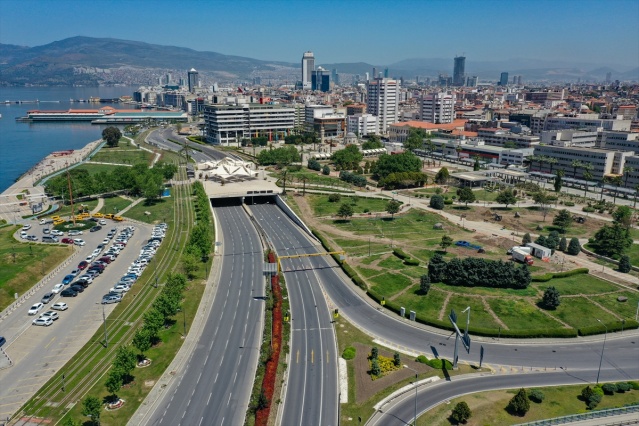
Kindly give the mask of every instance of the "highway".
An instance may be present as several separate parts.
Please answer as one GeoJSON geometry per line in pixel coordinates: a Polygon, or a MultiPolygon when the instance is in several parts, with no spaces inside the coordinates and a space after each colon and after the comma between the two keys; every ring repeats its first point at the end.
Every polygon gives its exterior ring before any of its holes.
{"type": "MultiPolygon", "coordinates": [[[[332,314],[329,310],[320,285],[326,277],[327,270],[316,269],[319,258],[300,258],[283,260],[282,266],[285,271],[285,277],[291,308],[291,337],[288,381],[281,423],[285,425],[338,425],[339,401],[338,370],[335,335],[332,323],[332,314]]],[[[302,236],[299,230],[277,206],[270,204],[257,204],[250,206],[258,222],[274,245],[278,255],[292,255],[316,252],[315,247],[302,236]]]]}
{"type": "MultiPolygon", "coordinates": [[[[124,273],[130,264],[138,255],[141,247],[151,235],[150,227],[136,225],[136,231],[116,260],[109,265],[102,274],[95,279],[92,284],[76,297],[62,297],[58,295],[41,310],[39,314],[32,316],[26,315],[30,306],[40,301],[43,295],[48,292],[68,274],[105,238],[109,229],[116,228],[122,229],[126,223],[116,225],[110,221],[103,229],[93,233],[86,231],[81,235],[73,238],[83,238],[87,244],[80,248],[70,264],[64,268],[47,284],[37,292],[22,306],[0,322],[0,333],[8,339],[3,348],[15,364],[0,371],[0,418],[6,418],[14,413],[91,338],[102,325],[103,307],[107,317],[117,305],[113,304],[105,305],[100,304],[102,298],[124,273]],[[31,322],[56,302],[64,302],[68,304],[68,310],[59,312],[59,318],[49,327],[31,326],[31,322]]],[[[41,237],[41,225],[34,225],[30,232],[41,237]]],[[[136,293],[135,285],[129,293],[136,293]]]]}
{"type": "Polygon", "coordinates": [[[239,158],[231,154],[220,151],[209,145],[198,144],[190,141],[183,136],[175,134],[172,126],[167,128],[158,129],[151,132],[146,138],[146,142],[152,145],[158,146],[160,148],[177,152],[183,149],[183,145],[169,141],[171,139],[179,142],[182,144],[186,143],[189,147],[196,148],[189,151],[189,155],[198,163],[223,159],[225,157],[239,158]]]}
{"type": "Polygon", "coordinates": [[[258,361],[262,333],[264,312],[264,299],[263,250],[256,230],[241,205],[214,207],[219,226],[217,239],[222,242],[221,253],[223,259],[218,286],[209,318],[182,376],[173,389],[167,391],[158,403],[159,408],[146,424],[155,425],[240,425],[244,422],[258,361]]]}

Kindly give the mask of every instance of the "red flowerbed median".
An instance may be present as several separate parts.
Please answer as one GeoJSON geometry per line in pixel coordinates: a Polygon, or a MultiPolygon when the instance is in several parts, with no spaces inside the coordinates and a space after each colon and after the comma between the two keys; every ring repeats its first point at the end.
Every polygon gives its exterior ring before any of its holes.
{"type": "MultiPolygon", "coordinates": [[[[274,392],[277,368],[281,349],[282,335],[282,311],[281,307],[282,301],[281,288],[279,282],[279,276],[272,276],[273,303],[272,320],[272,331],[271,354],[270,358],[266,362],[264,379],[261,387],[268,402],[266,407],[256,411],[255,426],[266,426],[267,424],[274,392]]],[[[269,262],[271,262],[271,253],[269,253],[269,262]]]]}

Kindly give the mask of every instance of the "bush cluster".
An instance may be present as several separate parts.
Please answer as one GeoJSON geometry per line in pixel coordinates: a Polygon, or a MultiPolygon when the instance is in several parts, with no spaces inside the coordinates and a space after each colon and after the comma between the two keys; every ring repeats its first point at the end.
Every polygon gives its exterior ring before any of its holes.
{"type": "Polygon", "coordinates": [[[317,159],[313,157],[308,160],[308,168],[312,170],[319,171],[320,171],[322,167],[318,160],[317,159]]]}
{"type": "Polygon", "coordinates": [[[450,370],[453,366],[452,362],[446,359],[436,358],[429,360],[423,355],[419,355],[416,359],[416,361],[429,366],[432,368],[441,370],[442,369],[450,370]]]}
{"type": "Polygon", "coordinates": [[[260,165],[277,165],[281,167],[287,166],[299,160],[300,156],[298,150],[293,146],[288,146],[286,147],[278,148],[261,151],[258,155],[257,158],[260,165]]]}
{"type": "Polygon", "coordinates": [[[365,187],[367,184],[367,180],[363,175],[353,173],[348,171],[342,170],[340,173],[339,178],[344,181],[358,187],[365,187]]]}
{"type": "Polygon", "coordinates": [[[547,282],[555,278],[561,278],[573,276],[579,274],[589,274],[589,268],[577,268],[572,270],[554,273],[547,273],[539,275],[532,276],[532,282],[547,282]]]}
{"type": "Polygon", "coordinates": [[[429,264],[429,273],[431,282],[443,282],[448,285],[474,287],[477,286],[497,288],[506,288],[523,289],[527,288],[531,281],[531,276],[526,265],[516,266],[512,263],[507,263],[500,260],[495,261],[479,258],[467,258],[463,259],[455,258],[448,262],[444,261],[442,257],[433,256],[429,264]]]}
{"type": "Polygon", "coordinates": [[[346,360],[351,360],[355,358],[356,354],[356,349],[353,347],[350,346],[345,348],[342,354],[342,358],[346,360]]]}

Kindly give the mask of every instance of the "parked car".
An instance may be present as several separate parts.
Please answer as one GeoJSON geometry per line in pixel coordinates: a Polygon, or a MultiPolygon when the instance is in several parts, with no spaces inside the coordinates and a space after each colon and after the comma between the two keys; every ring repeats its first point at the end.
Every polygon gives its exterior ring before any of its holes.
{"type": "Polygon", "coordinates": [[[71,283],[75,276],[76,275],[69,274],[65,276],[62,282],[62,283],[66,285],[67,284],[71,283]]]}
{"type": "Polygon", "coordinates": [[[25,238],[29,241],[38,241],[38,240],[37,236],[33,235],[30,235],[25,238]]]}
{"type": "Polygon", "coordinates": [[[67,233],[68,236],[73,236],[82,235],[83,233],[83,231],[79,230],[72,230],[67,233]]]}
{"type": "Polygon", "coordinates": [[[94,259],[95,256],[91,254],[89,254],[85,259],[85,261],[90,262],[94,259]]]}
{"type": "Polygon", "coordinates": [[[66,237],[61,239],[61,243],[68,244],[74,244],[74,240],[70,238],[66,237]]]}
{"type": "Polygon", "coordinates": [[[86,268],[89,266],[89,262],[85,261],[81,261],[78,265],[77,268],[81,270],[87,269],[86,268]]]}
{"type": "Polygon", "coordinates": [[[55,294],[57,294],[61,292],[64,289],[65,285],[60,283],[61,284],[56,284],[53,288],[51,292],[55,294]]]}
{"type": "Polygon", "coordinates": [[[54,311],[47,311],[40,315],[40,318],[49,318],[54,321],[58,319],[59,317],[58,313],[54,311]]]}
{"type": "Polygon", "coordinates": [[[29,231],[27,230],[31,229],[32,226],[29,224],[25,224],[22,228],[23,231],[29,231]]]}
{"type": "Polygon", "coordinates": [[[38,326],[50,326],[53,322],[54,321],[50,318],[43,318],[41,317],[34,320],[33,320],[32,324],[38,326]]]}
{"type": "Polygon", "coordinates": [[[105,226],[103,225],[107,225],[107,224],[106,220],[102,219],[100,221],[99,219],[99,224],[105,226]]]}
{"type": "Polygon", "coordinates": [[[40,226],[41,225],[45,225],[46,224],[53,223],[53,219],[48,218],[44,218],[39,221],[40,226]]]}
{"type": "Polygon", "coordinates": [[[91,228],[90,227],[90,232],[96,232],[102,229],[102,227],[98,225],[95,226],[91,228]]]}
{"type": "Polygon", "coordinates": [[[68,288],[64,290],[59,294],[63,297],[76,297],[78,293],[79,292],[77,292],[71,288],[68,288]]]}
{"type": "Polygon", "coordinates": [[[58,236],[62,236],[65,234],[62,231],[56,230],[55,229],[50,232],[52,234],[50,235],[58,236]]]}
{"type": "Polygon", "coordinates": [[[94,277],[90,273],[89,275],[88,273],[83,275],[78,279],[85,281],[90,284],[93,282],[94,277]]]}
{"type": "Polygon", "coordinates": [[[33,305],[32,306],[28,311],[28,315],[34,315],[38,313],[44,306],[44,304],[42,303],[37,303],[33,305]]]}
{"type": "Polygon", "coordinates": [[[72,269],[71,275],[77,276],[83,271],[78,268],[77,268],[73,270],[72,269]]]}
{"type": "Polygon", "coordinates": [[[51,306],[52,309],[63,311],[68,309],[68,305],[67,304],[62,302],[58,302],[51,306]]]}
{"type": "Polygon", "coordinates": [[[76,283],[76,284],[71,285],[69,288],[77,292],[78,293],[82,293],[84,290],[84,286],[81,285],[76,283]]]}
{"type": "Polygon", "coordinates": [[[23,239],[27,239],[28,235],[26,231],[20,231],[20,238],[23,239]]]}
{"type": "Polygon", "coordinates": [[[41,300],[42,303],[47,304],[55,297],[55,294],[53,292],[49,292],[45,294],[41,300]]]}
{"type": "Polygon", "coordinates": [[[58,242],[58,238],[55,236],[50,235],[46,235],[42,237],[42,242],[47,243],[56,243],[58,242]]]}
{"type": "Polygon", "coordinates": [[[75,245],[82,246],[84,246],[86,244],[84,240],[78,238],[73,240],[75,245]]]}
{"type": "Polygon", "coordinates": [[[4,345],[6,342],[6,338],[2,336],[0,336],[0,347],[4,345]]]}
{"type": "Polygon", "coordinates": [[[129,291],[130,287],[126,285],[123,284],[119,284],[110,289],[110,292],[117,293],[123,293],[129,291]]]}
{"type": "Polygon", "coordinates": [[[50,232],[50,229],[48,228],[44,228],[43,230],[43,234],[47,234],[47,236],[50,232]]]}
{"type": "Polygon", "coordinates": [[[102,299],[102,304],[109,304],[116,303],[121,301],[121,297],[119,297],[115,295],[104,295],[102,299]]]}

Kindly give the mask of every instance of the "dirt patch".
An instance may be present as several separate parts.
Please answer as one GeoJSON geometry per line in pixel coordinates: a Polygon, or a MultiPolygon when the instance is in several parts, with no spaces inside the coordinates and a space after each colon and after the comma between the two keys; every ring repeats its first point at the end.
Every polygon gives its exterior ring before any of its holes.
{"type": "MultiPolygon", "coordinates": [[[[356,356],[354,360],[355,374],[355,395],[357,404],[362,404],[379,392],[396,383],[414,376],[414,372],[407,368],[403,368],[373,381],[368,373],[369,367],[367,358],[372,348],[360,343],[354,343],[353,345],[356,349],[356,356]]],[[[434,370],[427,365],[416,362],[411,358],[406,355],[402,355],[402,363],[406,364],[421,374],[434,370]]],[[[394,353],[379,347],[379,355],[392,358],[394,353]]]]}

